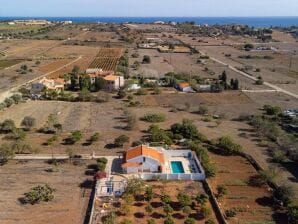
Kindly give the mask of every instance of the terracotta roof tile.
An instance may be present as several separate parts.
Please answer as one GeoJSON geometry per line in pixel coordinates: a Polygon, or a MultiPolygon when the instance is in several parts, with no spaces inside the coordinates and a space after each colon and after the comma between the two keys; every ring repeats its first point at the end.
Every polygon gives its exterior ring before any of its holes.
{"type": "Polygon", "coordinates": [[[164,164],[165,161],[163,153],[162,153],[155,149],[147,146],[145,145],[141,145],[127,150],[125,154],[125,160],[126,162],[131,159],[142,155],[145,156],[147,156],[159,161],[160,163],[164,164]]]}

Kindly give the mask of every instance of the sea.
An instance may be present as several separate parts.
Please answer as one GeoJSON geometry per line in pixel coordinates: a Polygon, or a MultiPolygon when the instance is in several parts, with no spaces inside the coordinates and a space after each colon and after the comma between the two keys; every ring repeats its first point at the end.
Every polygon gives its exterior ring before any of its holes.
{"type": "Polygon", "coordinates": [[[199,25],[205,24],[212,25],[219,25],[236,24],[247,25],[251,27],[260,28],[279,27],[283,27],[298,26],[298,16],[294,17],[0,17],[0,21],[14,20],[19,19],[43,19],[51,21],[68,21],[70,20],[74,22],[85,23],[89,22],[95,23],[99,22],[108,23],[151,23],[156,21],[173,22],[194,22],[199,25]]]}

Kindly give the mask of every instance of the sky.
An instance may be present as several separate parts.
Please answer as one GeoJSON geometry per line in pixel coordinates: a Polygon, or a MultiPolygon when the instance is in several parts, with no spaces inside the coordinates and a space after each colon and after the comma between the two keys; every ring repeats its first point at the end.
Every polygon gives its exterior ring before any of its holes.
{"type": "Polygon", "coordinates": [[[213,17],[244,16],[242,17],[265,16],[298,16],[298,0],[0,0],[3,1],[0,8],[0,17],[9,16],[58,16],[107,17],[159,17],[157,16],[201,17],[208,16],[213,17]]]}

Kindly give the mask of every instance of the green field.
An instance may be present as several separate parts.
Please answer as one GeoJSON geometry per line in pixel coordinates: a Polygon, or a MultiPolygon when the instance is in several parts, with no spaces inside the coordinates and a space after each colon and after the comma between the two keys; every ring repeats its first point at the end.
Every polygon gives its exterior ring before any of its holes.
{"type": "Polygon", "coordinates": [[[14,65],[22,62],[22,60],[18,59],[9,59],[7,60],[0,60],[0,70],[14,65]]]}

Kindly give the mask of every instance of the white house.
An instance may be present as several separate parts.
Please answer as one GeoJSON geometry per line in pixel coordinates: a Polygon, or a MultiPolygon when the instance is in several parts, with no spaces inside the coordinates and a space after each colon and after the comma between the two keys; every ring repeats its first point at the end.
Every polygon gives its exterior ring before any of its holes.
{"type": "Polygon", "coordinates": [[[162,170],[165,164],[165,158],[163,153],[157,149],[145,145],[141,145],[127,150],[124,154],[124,161],[122,165],[122,166],[124,173],[158,173],[162,172],[162,170]]]}
{"type": "Polygon", "coordinates": [[[106,89],[111,90],[115,90],[119,89],[119,88],[124,86],[125,82],[124,84],[124,78],[123,76],[109,75],[107,76],[105,76],[104,79],[105,79],[107,83],[106,84],[106,89]]]}

